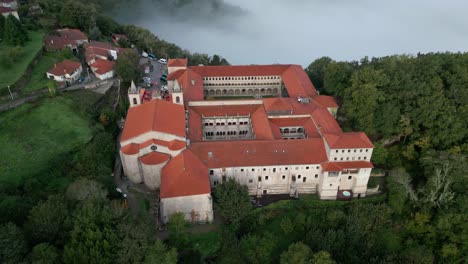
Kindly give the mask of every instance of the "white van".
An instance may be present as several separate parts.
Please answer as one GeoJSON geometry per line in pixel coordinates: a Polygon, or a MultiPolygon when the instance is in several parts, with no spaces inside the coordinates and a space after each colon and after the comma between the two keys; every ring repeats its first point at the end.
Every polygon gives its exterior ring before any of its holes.
{"type": "Polygon", "coordinates": [[[141,57],[147,58],[148,56],[148,52],[147,54],[144,50],[141,55],[143,56],[141,57]]]}
{"type": "Polygon", "coordinates": [[[167,60],[162,58],[157,61],[162,64],[167,64],[167,60]]]}

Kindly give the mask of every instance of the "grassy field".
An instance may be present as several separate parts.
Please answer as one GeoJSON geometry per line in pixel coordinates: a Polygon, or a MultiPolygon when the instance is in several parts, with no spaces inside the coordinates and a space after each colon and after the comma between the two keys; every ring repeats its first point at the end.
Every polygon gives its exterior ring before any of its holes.
{"type": "Polygon", "coordinates": [[[62,157],[71,151],[77,149],[90,140],[93,134],[93,129],[90,125],[89,119],[84,118],[77,110],[76,103],[68,96],[66,97],[60,97],[44,99],[35,104],[26,104],[4,113],[0,114],[0,158],[0,184],[6,183],[16,185],[21,184],[24,179],[35,175],[36,173],[51,169],[53,162],[62,157]]]}
{"type": "Polygon", "coordinates": [[[77,61],[79,60],[67,49],[62,52],[56,52],[46,53],[41,57],[39,61],[34,67],[32,71],[30,79],[23,89],[24,94],[25,93],[44,88],[46,88],[49,81],[46,77],[46,72],[52,68],[55,63],[59,63],[65,59],[69,59],[77,61]]]}
{"type": "MultiPolygon", "coordinates": [[[[32,31],[28,33],[31,40],[27,42],[25,46],[23,47],[24,53],[12,67],[6,67],[0,64],[0,88],[5,88],[9,85],[13,84],[20,78],[36,55],[41,49],[43,45],[43,41],[44,33],[40,32],[34,32],[32,31]]],[[[8,47],[3,42],[0,46],[0,59],[7,51],[8,47]]]]}

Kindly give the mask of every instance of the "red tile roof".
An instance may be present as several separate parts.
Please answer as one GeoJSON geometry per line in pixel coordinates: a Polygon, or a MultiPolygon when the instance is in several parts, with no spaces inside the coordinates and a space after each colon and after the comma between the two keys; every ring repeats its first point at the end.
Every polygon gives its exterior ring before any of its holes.
{"type": "Polygon", "coordinates": [[[140,144],[134,143],[132,143],[125,146],[120,149],[124,154],[129,155],[134,155],[139,153],[140,148],[140,144]]]}
{"type": "Polygon", "coordinates": [[[96,48],[92,47],[87,47],[85,51],[85,56],[87,63],[88,63],[94,59],[98,56],[102,57],[107,59],[108,55],[108,51],[105,49],[96,48]]]}
{"type": "Polygon", "coordinates": [[[160,192],[160,196],[162,199],[167,198],[193,195],[208,194],[211,192],[208,173],[208,168],[200,160],[197,156],[189,150],[185,150],[180,154],[169,161],[162,170],[160,192]]]}
{"type": "Polygon", "coordinates": [[[345,169],[350,169],[369,168],[373,168],[373,164],[371,162],[363,161],[353,161],[349,162],[328,162],[321,164],[323,171],[341,171],[345,169]]]}
{"type": "Polygon", "coordinates": [[[311,118],[296,118],[293,117],[289,118],[273,118],[269,119],[272,124],[279,129],[281,127],[303,127],[308,138],[309,137],[320,137],[320,135],[318,131],[311,118]]]}
{"type": "Polygon", "coordinates": [[[161,100],[155,99],[144,104],[133,107],[129,109],[121,139],[121,142],[131,139],[147,132],[154,131],[170,134],[182,137],[185,137],[185,111],[182,105],[175,104],[161,100]]]}
{"type": "Polygon", "coordinates": [[[1,0],[0,2],[3,3],[12,3],[17,1],[15,0],[1,0]]]}
{"type": "Polygon", "coordinates": [[[54,67],[49,70],[48,73],[57,76],[61,76],[67,73],[68,74],[72,74],[81,67],[81,66],[80,62],[73,61],[69,60],[65,60],[60,63],[54,65],[54,67]]]}
{"type": "Polygon", "coordinates": [[[165,162],[169,160],[171,157],[170,155],[154,151],[151,152],[143,156],[139,157],[140,162],[147,165],[157,165],[165,162]]]}
{"type": "Polygon", "coordinates": [[[294,140],[268,140],[234,141],[223,141],[195,142],[190,145],[190,149],[206,164],[208,168],[220,168],[250,166],[265,166],[303,164],[319,164],[328,160],[327,159],[322,138],[310,138],[312,139],[294,140]],[[211,158],[208,154],[211,153],[211,158]]]}
{"type": "Polygon", "coordinates": [[[270,114],[279,113],[285,113],[292,114],[293,108],[290,102],[290,98],[264,98],[263,101],[266,112],[270,114]]]}
{"type": "Polygon", "coordinates": [[[84,42],[88,41],[88,39],[84,33],[77,29],[69,29],[65,28],[67,29],[61,29],[56,31],[57,36],[56,34],[47,35],[45,38],[45,44],[46,48],[60,50],[66,47],[67,45],[76,46],[78,42],[84,42]]]}
{"type": "Polygon", "coordinates": [[[186,70],[185,69],[181,69],[176,71],[175,71],[170,74],[167,76],[167,80],[176,80],[185,73],[186,70]]]}
{"type": "Polygon", "coordinates": [[[0,13],[5,14],[5,13],[9,13],[16,12],[16,10],[8,7],[0,6],[0,13]]]}
{"type": "Polygon", "coordinates": [[[117,48],[108,43],[104,42],[96,41],[90,41],[90,42],[86,44],[86,48],[91,48],[89,47],[95,48],[107,50],[117,50],[117,48]]]}
{"type": "Polygon", "coordinates": [[[260,106],[251,116],[252,125],[253,131],[255,135],[255,139],[260,140],[270,140],[275,139],[274,135],[271,128],[266,114],[264,108],[260,106]]]}
{"type": "Polygon", "coordinates": [[[313,97],[313,100],[317,102],[319,104],[324,107],[331,108],[337,108],[338,106],[338,105],[336,101],[332,96],[328,96],[320,95],[321,96],[317,96],[313,97]]]}
{"type": "Polygon", "coordinates": [[[289,96],[294,98],[299,97],[311,97],[317,95],[316,89],[313,85],[308,76],[300,65],[292,65],[281,75],[284,84],[289,95],[289,96]]]}
{"type": "Polygon", "coordinates": [[[201,76],[195,72],[189,69],[184,72],[184,73],[178,80],[179,84],[183,90],[184,92],[184,104],[186,105],[191,101],[199,101],[204,100],[203,87],[203,80],[201,76]]]}
{"type": "Polygon", "coordinates": [[[115,61],[104,60],[102,59],[96,58],[94,63],[90,65],[95,73],[100,74],[104,74],[109,72],[113,70],[115,65],[115,61]]]}
{"type": "Polygon", "coordinates": [[[147,165],[156,165],[161,164],[165,162],[170,159],[170,155],[163,153],[153,151],[143,156],[139,157],[140,162],[147,165]]]}
{"type": "Polygon", "coordinates": [[[349,132],[345,133],[337,134],[324,133],[324,136],[328,144],[331,149],[338,149],[361,148],[373,148],[374,146],[367,136],[364,132],[349,132]]]}
{"type": "Polygon", "coordinates": [[[188,59],[184,58],[186,59],[169,59],[167,64],[169,68],[170,67],[186,67],[188,64],[188,59]]]}
{"type": "Polygon", "coordinates": [[[132,143],[122,147],[121,150],[124,154],[129,155],[133,155],[139,153],[140,149],[147,147],[154,144],[155,145],[165,146],[166,147],[170,150],[180,150],[186,147],[186,142],[178,140],[165,141],[156,139],[151,139],[139,144],[135,143],[132,143]]]}

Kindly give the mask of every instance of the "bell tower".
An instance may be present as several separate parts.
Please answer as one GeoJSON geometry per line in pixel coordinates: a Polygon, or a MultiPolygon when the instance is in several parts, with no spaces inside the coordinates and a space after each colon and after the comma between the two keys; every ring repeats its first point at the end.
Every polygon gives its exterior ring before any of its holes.
{"type": "Polygon", "coordinates": [[[132,80],[130,88],[128,90],[128,96],[130,104],[130,107],[133,107],[141,104],[141,98],[136,86],[133,80],[132,80]]]}

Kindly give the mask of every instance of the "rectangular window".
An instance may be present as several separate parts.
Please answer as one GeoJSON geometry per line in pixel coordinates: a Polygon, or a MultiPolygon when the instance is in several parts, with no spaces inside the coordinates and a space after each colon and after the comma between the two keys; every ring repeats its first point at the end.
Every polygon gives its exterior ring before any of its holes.
{"type": "Polygon", "coordinates": [[[315,178],[318,178],[318,174],[315,174],[315,178]]]}
{"type": "Polygon", "coordinates": [[[304,177],[303,180],[303,182],[306,182],[306,177],[304,177]]]}
{"type": "Polygon", "coordinates": [[[210,170],[210,175],[214,175],[214,171],[212,170],[210,170]]]}
{"type": "Polygon", "coordinates": [[[336,153],[338,153],[338,150],[336,150],[336,153]]]}
{"type": "Polygon", "coordinates": [[[288,167],[285,167],[285,170],[288,170],[288,167]]]}
{"type": "Polygon", "coordinates": [[[298,175],[298,179],[302,178],[301,177],[301,175],[298,175]]]}
{"type": "Polygon", "coordinates": [[[252,183],[254,181],[251,179],[249,179],[249,183],[252,183]]]}
{"type": "Polygon", "coordinates": [[[308,168],[310,167],[306,166],[306,170],[310,169],[308,168]]]}
{"type": "Polygon", "coordinates": [[[269,178],[269,176],[265,176],[265,180],[268,180],[269,178]]]}
{"type": "Polygon", "coordinates": [[[316,169],[319,169],[319,166],[316,166],[316,169]]]}
{"type": "Polygon", "coordinates": [[[245,171],[243,170],[245,169],[241,169],[241,172],[245,171]]]}
{"type": "Polygon", "coordinates": [[[349,181],[351,178],[352,180],[352,176],[348,176],[349,181]]]}
{"type": "Polygon", "coordinates": [[[251,171],[255,171],[254,167],[253,169],[252,167],[251,171]]]}
{"type": "Polygon", "coordinates": [[[262,181],[261,177],[259,175],[258,180],[259,182],[262,181]]]}
{"type": "Polygon", "coordinates": [[[282,179],[284,180],[285,179],[285,175],[282,175],[282,179]]]}
{"type": "Polygon", "coordinates": [[[263,168],[263,171],[266,171],[266,168],[263,168]]]}
{"type": "Polygon", "coordinates": [[[273,172],[276,172],[276,168],[273,168],[273,172]]]}
{"type": "Polygon", "coordinates": [[[330,187],[334,186],[332,185],[334,184],[330,184],[330,187]]]}
{"type": "Polygon", "coordinates": [[[337,160],[336,156],[334,159],[335,160],[337,160]]]}
{"type": "Polygon", "coordinates": [[[214,183],[212,184],[217,185],[218,183],[218,181],[214,181],[214,183]]]}

